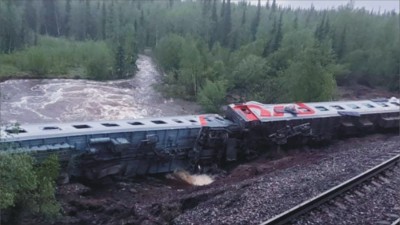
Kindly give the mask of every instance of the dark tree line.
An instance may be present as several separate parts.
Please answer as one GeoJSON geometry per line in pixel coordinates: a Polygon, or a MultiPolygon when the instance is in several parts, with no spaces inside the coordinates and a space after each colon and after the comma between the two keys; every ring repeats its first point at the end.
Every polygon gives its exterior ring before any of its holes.
{"type": "Polygon", "coordinates": [[[399,37],[399,15],[394,12],[373,13],[362,9],[353,9],[351,3],[336,10],[294,9],[282,8],[274,1],[259,1],[254,5],[244,2],[234,3],[230,0],[208,0],[186,1],[172,0],[162,1],[120,0],[47,0],[25,1],[0,0],[0,52],[9,53],[37,44],[38,37],[45,35],[79,41],[90,40],[107,42],[114,54],[113,73],[118,77],[125,76],[128,70],[132,69],[138,53],[146,48],[154,48],[156,57],[160,65],[168,75],[166,82],[168,87],[173,86],[176,93],[189,99],[207,99],[207,92],[219,91],[223,95],[230,94],[267,102],[287,100],[325,100],[333,98],[336,84],[357,82],[372,86],[385,86],[392,90],[398,90],[400,48],[399,37]],[[307,77],[320,80],[306,90],[296,90],[298,79],[308,81],[307,77]],[[316,94],[299,94],[299,92],[319,92],[316,94]],[[326,87],[321,89],[317,85],[326,87]],[[308,74],[319,73],[324,75],[308,74]]]}

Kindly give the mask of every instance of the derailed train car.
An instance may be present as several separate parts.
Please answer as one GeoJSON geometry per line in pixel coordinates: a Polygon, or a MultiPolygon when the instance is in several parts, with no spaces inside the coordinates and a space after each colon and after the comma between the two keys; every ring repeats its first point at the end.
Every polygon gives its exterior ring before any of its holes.
{"type": "Polygon", "coordinates": [[[369,132],[377,132],[389,129],[398,129],[400,118],[400,103],[398,98],[377,100],[283,104],[263,104],[256,102],[229,105],[224,118],[215,114],[111,121],[64,123],[41,124],[1,127],[1,141],[3,151],[10,151],[27,152],[36,157],[39,161],[50,154],[58,154],[60,161],[65,165],[71,175],[83,177],[94,180],[113,175],[130,176],[170,172],[178,169],[201,170],[205,168],[209,168],[227,161],[233,161],[252,154],[257,154],[258,149],[264,149],[271,145],[283,145],[294,140],[302,142],[327,140],[340,136],[345,136],[369,132]]]}

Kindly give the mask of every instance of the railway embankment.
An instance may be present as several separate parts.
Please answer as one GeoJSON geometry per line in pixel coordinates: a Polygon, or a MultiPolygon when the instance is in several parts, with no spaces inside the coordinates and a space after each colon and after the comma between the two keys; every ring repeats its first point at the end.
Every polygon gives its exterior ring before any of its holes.
{"type": "MultiPolygon", "coordinates": [[[[87,224],[91,223],[100,224],[258,224],[311,198],[375,166],[377,162],[384,161],[400,148],[400,136],[396,134],[379,134],[362,137],[340,140],[328,146],[317,148],[304,147],[289,151],[287,155],[277,159],[266,158],[262,156],[255,160],[241,165],[231,170],[222,171],[213,175],[215,182],[206,186],[192,186],[182,182],[162,176],[119,180],[110,180],[108,184],[98,187],[89,187],[76,183],[72,183],[60,186],[58,190],[58,198],[63,206],[65,217],[58,223],[65,224],[87,224]]],[[[388,186],[390,191],[383,187],[379,187],[373,184],[361,190],[360,196],[353,196],[354,200],[360,201],[357,205],[345,209],[328,209],[319,216],[310,218],[306,217],[302,218],[305,224],[354,224],[354,220],[360,224],[375,224],[379,222],[389,221],[390,217],[400,214],[400,190],[398,171],[398,167],[387,175],[388,183],[381,182],[381,186],[388,186]]]]}

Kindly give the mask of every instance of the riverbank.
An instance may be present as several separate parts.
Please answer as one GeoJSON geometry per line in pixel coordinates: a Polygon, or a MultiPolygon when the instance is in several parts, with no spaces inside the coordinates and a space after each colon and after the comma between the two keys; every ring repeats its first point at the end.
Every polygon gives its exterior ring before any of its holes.
{"type": "Polygon", "coordinates": [[[158,71],[153,60],[149,57],[144,55],[140,55],[137,61],[138,71],[133,78],[109,81],[96,81],[81,79],[12,79],[0,83],[0,88],[2,92],[0,115],[2,123],[18,122],[23,123],[64,122],[79,121],[102,120],[112,120],[149,117],[171,116],[193,114],[197,114],[201,112],[201,108],[196,103],[172,98],[167,98],[153,88],[161,80],[161,75],[158,71]]]}

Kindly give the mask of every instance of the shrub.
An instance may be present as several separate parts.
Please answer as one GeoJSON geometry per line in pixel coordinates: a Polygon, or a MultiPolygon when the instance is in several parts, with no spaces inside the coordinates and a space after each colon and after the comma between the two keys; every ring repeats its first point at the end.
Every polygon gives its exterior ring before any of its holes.
{"type": "Polygon", "coordinates": [[[54,155],[49,157],[41,163],[36,165],[33,158],[26,154],[12,154],[2,151],[1,150],[0,155],[0,209],[14,210],[14,215],[17,215],[23,212],[28,212],[35,215],[40,215],[49,220],[53,220],[59,216],[60,206],[55,197],[55,180],[58,176],[60,167],[57,156],[54,155]]]}
{"type": "Polygon", "coordinates": [[[224,102],[224,101],[226,94],[227,86],[225,81],[217,81],[213,82],[209,80],[206,80],[206,82],[204,86],[201,90],[198,95],[198,100],[199,102],[207,112],[216,112],[220,111],[219,108],[224,102]]]}
{"type": "Polygon", "coordinates": [[[92,43],[92,48],[88,49],[91,54],[90,55],[87,60],[86,65],[85,63],[86,74],[89,79],[102,80],[112,78],[111,75],[111,67],[113,60],[111,56],[112,54],[110,50],[105,43],[101,43],[95,44],[92,43]]]}

